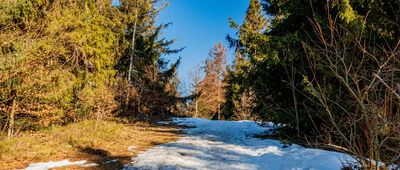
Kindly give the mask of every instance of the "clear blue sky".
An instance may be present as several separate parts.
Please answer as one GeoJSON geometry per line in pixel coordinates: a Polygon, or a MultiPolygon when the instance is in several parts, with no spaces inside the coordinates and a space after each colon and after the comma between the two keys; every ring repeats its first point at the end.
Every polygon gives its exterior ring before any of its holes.
{"type": "MultiPolygon", "coordinates": [[[[225,38],[227,34],[234,35],[234,30],[229,27],[228,18],[231,17],[236,22],[240,24],[243,22],[246,10],[247,10],[250,0],[171,0],[170,4],[167,9],[162,12],[158,19],[159,23],[165,23],[172,22],[172,25],[164,31],[162,36],[171,39],[175,39],[177,40],[174,47],[185,47],[184,51],[183,51],[177,55],[182,57],[182,62],[178,70],[181,81],[185,81],[188,72],[194,68],[208,57],[208,53],[215,43],[222,42],[225,46],[229,46],[225,38]]],[[[228,64],[231,63],[233,56],[233,51],[229,51],[228,60],[228,64]]]]}
{"type": "MultiPolygon", "coordinates": [[[[180,55],[182,58],[182,62],[178,70],[181,81],[186,81],[187,73],[208,57],[208,53],[215,43],[222,42],[227,48],[228,44],[225,38],[227,34],[234,35],[234,30],[229,27],[228,18],[230,17],[239,24],[243,22],[250,0],[170,0],[170,4],[166,10],[162,11],[158,19],[158,24],[172,22],[172,25],[163,31],[162,37],[169,39],[175,39],[177,40],[173,47],[178,48],[185,47],[184,51],[175,56],[166,56],[174,62],[180,55]]],[[[231,64],[234,53],[233,51],[229,51],[228,60],[228,64],[231,64]]],[[[115,2],[118,0],[112,0],[115,2]]]]}

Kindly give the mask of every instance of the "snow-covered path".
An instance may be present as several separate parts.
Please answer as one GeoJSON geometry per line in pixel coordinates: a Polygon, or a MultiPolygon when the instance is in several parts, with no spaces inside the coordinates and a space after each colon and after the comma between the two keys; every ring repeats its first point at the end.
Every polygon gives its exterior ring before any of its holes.
{"type": "Polygon", "coordinates": [[[126,166],[125,169],[247,169],[306,169],[337,170],[341,169],[344,163],[355,160],[351,156],[339,153],[315,149],[310,149],[295,145],[285,147],[280,141],[272,140],[263,140],[252,137],[256,134],[260,134],[273,127],[261,127],[257,123],[250,121],[215,121],[197,118],[174,118],[173,122],[180,125],[193,126],[196,128],[184,129],[187,133],[176,142],[160,145],[141,154],[134,159],[133,166],[126,166]]]}

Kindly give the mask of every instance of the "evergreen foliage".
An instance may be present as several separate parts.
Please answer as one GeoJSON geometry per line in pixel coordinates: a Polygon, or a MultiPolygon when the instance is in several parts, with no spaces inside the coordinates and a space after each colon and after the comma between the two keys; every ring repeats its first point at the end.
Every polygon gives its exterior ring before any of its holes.
{"type": "MultiPolygon", "coordinates": [[[[148,99],[161,98],[165,102],[161,105],[149,103],[160,106],[154,112],[161,113],[176,104],[176,86],[167,88],[176,72],[179,61],[170,67],[162,55],[180,52],[169,47],[174,41],[159,39],[160,32],[168,25],[157,26],[155,23],[158,13],[168,5],[157,1],[138,0],[134,1],[120,1],[120,6],[112,6],[111,0],[89,0],[67,1],[37,0],[2,0],[0,4],[0,118],[1,130],[12,129],[35,129],[49,126],[50,124],[74,122],[84,119],[106,119],[128,110],[136,110],[125,106],[124,101],[133,99],[122,99],[126,91],[127,62],[131,52],[133,22],[137,19],[138,33],[136,37],[134,65],[135,75],[135,85],[129,89],[145,91],[139,95],[162,94],[148,99]],[[137,8],[138,13],[132,13],[137,8]],[[155,74],[159,76],[154,79],[155,74]]],[[[141,112],[120,115],[137,117],[141,112]]]]}
{"type": "Polygon", "coordinates": [[[248,73],[252,71],[251,62],[254,58],[255,61],[259,56],[258,52],[260,49],[257,44],[265,40],[262,39],[262,33],[267,27],[268,22],[267,21],[265,15],[262,10],[259,0],[251,0],[245,18],[243,25],[240,26],[231,19],[229,22],[231,27],[235,29],[237,32],[238,39],[235,39],[228,35],[227,39],[230,44],[230,47],[236,49],[236,56],[232,68],[228,69],[226,92],[226,97],[227,101],[224,105],[224,115],[226,119],[237,119],[250,118],[250,115],[253,109],[254,97],[254,90],[250,87],[251,81],[247,81],[249,77],[248,73]]]}
{"type": "Polygon", "coordinates": [[[400,35],[399,28],[400,4],[397,0],[387,1],[362,1],[336,0],[332,1],[304,0],[262,0],[263,14],[257,0],[252,0],[244,22],[241,26],[230,20],[231,27],[237,30],[237,40],[229,36],[227,38],[233,48],[238,52],[232,67],[228,71],[226,90],[227,101],[224,105],[224,114],[227,119],[244,119],[247,111],[252,114],[251,118],[262,119],[286,125],[287,132],[297,132],[297,139],[307,139],[311,138],[331,146],[339,145],[349,149],[345,151],[357,156],[365,168],[374,166],[369,160],[380,160],[390,164],[397,160],[396,156],[400,151],[393,148],[400,135],[399,130],[388,128],[389,124],[398,121],[398,105],[393,103],[397,93],[393,84],[398,83],[396,66],[388,63],[397,63],[392,57],[398,57],[399,51],[398,47],[400,35]],[[375,147],[379,145],[387,145],[386,149],[375,147]],[[242,102],[246,93],[248,102],[242,102]],[[241,108],[249,108],[246,112],[241,108]],[[268,20],[263,19],[268,15],[268,20]]]}

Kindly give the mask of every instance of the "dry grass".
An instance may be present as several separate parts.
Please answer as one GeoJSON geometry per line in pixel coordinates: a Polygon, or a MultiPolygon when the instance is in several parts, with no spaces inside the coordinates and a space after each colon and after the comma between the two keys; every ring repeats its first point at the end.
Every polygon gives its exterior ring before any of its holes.
{"type": "MultiPolygon", "coordinates": [[[[147,150],[161,144],[172,142],[177,140],[179,136],[179,132],[175,131],[178,127],[146,123],[125,124],[113,122],[101,122],[96,125],[96,121],[88,121],[64,126],[57,126],[45,131],[30,133],[24,133],[10,139],[4,139],[0,141],[0,169],[10,169],[23,168],[27,167],[29,163],[53,161],[58,161],[66,159],[71,161],[86,160],[90,163],[94,162],[101,165],[90,169],[119,169],[124,164],[130,163],[132,157],[137,156],[138,152],[147,150]],[[102,164],[103,161],[118,159],[118,162],[111,164],[102,164]],[[127,151],[128,146],[137,146],[133,151],[127,151]]],[[[64,167],[58,169],[79,169],[79,167],[64,167]]]]}

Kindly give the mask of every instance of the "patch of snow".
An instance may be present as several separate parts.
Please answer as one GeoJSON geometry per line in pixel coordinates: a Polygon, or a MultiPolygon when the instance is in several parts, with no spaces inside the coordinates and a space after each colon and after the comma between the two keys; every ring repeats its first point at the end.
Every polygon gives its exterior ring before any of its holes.
{"type": "Polygon", "coordinates": [[[126,149],[129,151],[136,151],[134,149],[138,148],[135,146],[130,146],[126,149]]]}
{"type": "Polygon", "coordinates": [[[95,163],[89,163],[91,164],[86,164],[79,167],[87,168],[85,167],[90,167],[99,166],[99,164],[95,163]]]}
{"type": "Polygon", "coordinates": [[[53,168],[66,166],[77,165],[81,165],[86,163],[87,162],[86,160],[73,162],[69,162],[69,160],[63,160],[61,161],[55,162],[51,161],[49,162],[33,163],[29,164],[29,166],[24,170],[45,170],[53,168]]]}
{"type": "Polygon", "coordinates": [[[118,159],[114,159],[116,160],[111,160],[103,162],[103,164],[107,164],[114,163],[118,161],[118,159]]]}
{"type": "Polygon", "coordinates": [[[184,136],[180,137],[178,141],[161,145],[140,154],[137,158],[133,159],[131,165],[124,166],[124,170],[137,169],[247,169],[303,169],[340,170],[345,165],[355,162],[355,158],[346,154],[336,152],[314,149],[305,148],[294,144],[288,147],[276,140],[262,140],[253,136],[275,128],[271,123],[260,126],[257,122],[249,121],[217,121],[198,118],[174,118],[173,123],[180,125],[191,126],[196,127],[182,130],[187,132],[184,136]]]}
{"type": "Polygon", "coordinates": [[[165,124],[167,125],[171,123],[170,121],[160,121],[156,123],[165,124]]]}
{"type": "MultiPolygon", "coordinates": [[[[395,164],[389,165],[389,166],[382,162],[378,162],[378,167],[383,169],[385,169],[381,167],[387,167],[387,169],[392,170],[400,170],[400,167],[399,166],[395,164]]],[[[372,161],[371,162],[375,167],[377,162],[378,161],[372,160],[371,160],[367,158],[368,161],[372,161]]]]}
{"type": "Polygon", "coordinates": [[[131,160],[132,161],[131,164],[135,164],[136,163],[138,159],[134,157],[132,157],[131,160]]]}

